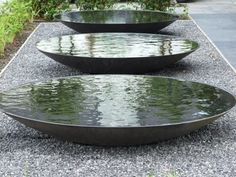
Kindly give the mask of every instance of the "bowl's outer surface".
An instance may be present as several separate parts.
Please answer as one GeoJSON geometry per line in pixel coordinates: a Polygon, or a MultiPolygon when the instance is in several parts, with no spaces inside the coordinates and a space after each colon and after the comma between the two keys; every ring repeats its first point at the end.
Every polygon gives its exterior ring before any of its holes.
{"type": "Polygon", "coordinates": [[[216,116],[196,122],[190,122],[186,124],[169,125],[167,126],[140,127],[122,128],[123,127],[115,128],[91,127],[79,127],[66,125],[54,124],[47,123],[23,118],[9,114],[7,114],[11,117],[25,125],[62,140],[86,145],[109,146],[134,146],[139,145],[152,144],[180,136],[185,135],[206,125],[212,122],[224,114],[216,116]]]}
{"type": "Polygon", "coordinates": [[[128,10],[104,10],[102,11],[85,11],[69,12],[56,16],[56,20],[62,22],[62,23],[78,32],[83,33],[106,32],[128,32],[151,33],[155,33],[169,25],[178,19],[178,16],[172,14],[155,11],[128,10]]]}

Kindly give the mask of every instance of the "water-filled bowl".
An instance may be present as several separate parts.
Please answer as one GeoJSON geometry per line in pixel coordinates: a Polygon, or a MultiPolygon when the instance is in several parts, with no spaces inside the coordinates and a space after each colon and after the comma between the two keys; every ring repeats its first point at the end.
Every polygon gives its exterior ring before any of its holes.
{"type": "Polygon", "coordinates": [[[56,37],[40,41],[37,45],[38,49],[45,54],[56,61],[74,68],[86,73],[100,73],[121,74],[128,73],[126,74],[134,73],[139,74],[143,73],[154,72],[162,68],[177,62],[197,49],[198,45],[196,42],[186,39],[171,36],[154,34],[140,33],[90,33],[84,34],[71,35],[56,37]]]}
{"type": "Polygon", "coordinates": [[[52,79],[48,81],[33,83],[12,89],[0,94],[0,108],[3,112],[29,127],[65,140],[84,144],[97,145],[120,146],[136,145],[153,143],[186,134],[210,123],[230,110],[235,104],[235,98],[229,93],[216,87],[194,82],[154,76],[110,75],[82,75],[84,76],[69,77],[52,79]]]}
{"type": "Polygon", "coordinates": [[[178,16],[173,14],[156,11],[129,10],[98,10],[96,11],[85,11],[67,12],[59,15],[55,17],[55,20],[59,21],[78,32],[83,33],[106,32],[144,32],[153,33],[157,32],[172,23],[179,18],[178,16]]]}

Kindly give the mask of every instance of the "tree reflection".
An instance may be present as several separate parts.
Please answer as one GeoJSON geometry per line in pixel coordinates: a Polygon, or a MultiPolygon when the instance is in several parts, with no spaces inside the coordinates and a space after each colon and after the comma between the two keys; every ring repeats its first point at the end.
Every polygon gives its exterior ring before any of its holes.
{"type": "Polygon", "coordinates": [[[156,116],[162,119],[169,119],[170,122],[179,122],[182,120],[186,120],[197,119],[206,116],[214,115],[219,113],[226,109],[231,103],[227,99],[225,100],[222,92],[215,88],[206,85],[189,82],[183,82],[175,80],[169,79],[164,79],[158,80],[152,79],[148,79],[146,83],[152,85],[147,92],[148,95],[152,95],[155,99],[156,98],[150,107],[153,106],[158,108],[158,111],[156,112],[156,116]],[[229,104],[224,104],[227,102],[229,104]]]}
{"type": "Polygon", "coordinates": [[[58,80],[54,80],[51,82],[46,84],[32,85],[31,88],[29,98],[31,103],[32,109],[33,111],[37,113],[43,113],[45,117],[46,115],[52,122],[54,118],[57,121],[64,121],[73,122],[73,121],[77,122],[78,120],[77,116],[84,110],[83,102],[85,99],[85,95],[83,95],[83,91],[84,89],[82,85],[80,80],[76,79],[60,79],[58,80]],[[80,100],[80,104],[78,104],[78,100],[80,100]],[[71,117],[68,119],[67,115],[71,117]]]}
{"type": "Polygon", "coordinates": [[[154,22],[152,23],[157,22],[164,22],[173,20],[176,17],[174,17],[171,15],[170,15],[163,13],[156,14],[156,13],[144,11],[142,12],[137,11],[133,11],[132,18],[133,16],[133,23],[149,23],[154,22]]]}
{"type": "Polygon", "coordinates": [[[128,126],[155,125],[169,123],[180,123],[184,121],[192,120],[215,115],[223,112],[232,107],[235,103],[234,98],[229,94],[217,88],[206,85],[190,82],[185,82],[171,79],[155,77],[133,76],[118,75],[116,76],[99,75],[93,76],[74,77],[61,79],[56,79],[46,83],[41,83],[33,84],[10,91],[10,92],[0,96],[0,106],[13,112],[23,116],[28,116],[37,119],[44,120],[50,122],[85,125],[114,126],[128,126]]]}
{"type": "Polygon", "coordinates": [[[84,12],[80,12],[79,15],[81,20],[79,20],[79,22],[90,23],[105,23],[111,18],[112,14],[111,15],[109,11],[105,12],[107,11],[82,11],[84,12]]]}

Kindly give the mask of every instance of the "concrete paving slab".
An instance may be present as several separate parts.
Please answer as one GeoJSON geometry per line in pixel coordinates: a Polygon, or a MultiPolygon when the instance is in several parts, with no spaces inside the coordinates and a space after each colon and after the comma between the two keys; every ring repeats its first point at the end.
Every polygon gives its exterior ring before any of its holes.
{"type": "Polygon", "coordinates": [[[202,13],[200,14],[192,14],[191,16],[195,18],[193,19],[199,20],[200,23],[198,24],[201,25],[208,26],[209,29],[221,29],[234,30],[236,27],[236,12],[233,14],[210,14],[206,15],[202,13]]]}
{"type": "Polygon", "coordinates": [[[196,0],[194,1],[190,1],[188,4],[189,9],[191,14],[197,14],[201,13],[206,14],[214,14],[235,13],[236,7],[236,1],[234,0],[200,0],[196,0]]]}
{"type": "Polygon", "coordinates": [[[236,69],[236,59],[235,54],[235,50],[234,45],[228,45],[224,46],[223,44],[231,43],[232,44],[236,42],[236,1],[234,0],[227,1],[223,0],[198,0],[188,4],[189,8],[189,12],[193,19],[206,34],[221,52],[233,66],[236,69]]]}
{"type": "Polygon", "coordinates": [[[230,62],[231,60],[232,65],[236,66],[236,40],[234,41],[228,42],[216,41],[214,42],[225,56],[230,62]]]}
{"type": "Polygon", "coordinates": [[[211,14],[206,16],[205,14],[193,14],[192,17],[197,23],[206,33],[212,40],[213,42],[216,41],[236,41],[236,14],[229,15],[227,14],[211,14]]]}

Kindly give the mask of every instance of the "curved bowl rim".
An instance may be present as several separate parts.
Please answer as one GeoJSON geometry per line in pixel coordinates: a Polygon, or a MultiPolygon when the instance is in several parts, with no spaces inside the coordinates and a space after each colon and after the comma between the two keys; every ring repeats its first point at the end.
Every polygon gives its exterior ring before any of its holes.
{"type": "Polygon", "coordinates": [[[139,25],[152,24],[161,23],[166,22],[164,23],[173,22],[179,19],[179,15],[166,12],[151,10],[79,10],[77,11],[72,11],[66,12],[59,14],[55,15],[54,20],[56,21],[69,23],[76,24],[93,25],[126,25],[139,25]],[[171,20],[162,21],[158,22],[154,22],[138,23],[100,23],[76,22],[67,20],[63,20],[59,17],[62,15],[65,15],[73,13],[90,12],[110,12],[108,11],[125,12],[148,12],[160,14],[164,14],[172,16],[174,18],[171,20]]]}
{"type": "MultiPolygon", "coordinates": [[[[236,103],[236,99],[234,95],[227,91],[215,86],[199,82],[180,79],[172,77],[159,76],[149,75],[129,75],[126,74],[121,76],[138,77],[152,77],[168,79],[184,82],[189,82],[193,83],[200,84],[216,88],[225,93],[229,95],[233,100],[232,106],[230,107],[225,111],[221,113],[217,114],[213,116],[209,116],[199,119],[185,121],[177,123],[168,123],[157,125],[134,126],[119,126],[115,127],[109,126],[101,126],[81,125],[77,125],[61,123],[50,122],[46,121],[38,120],[14,114],[8,111],[4,111],[4,109],[0,108],[0,112],[1,111],[9,116],[12,116],[18,118],[35,122],[53,125],[60,126],[72,127],[83,128],[87,128],[108,129],[127,129],[148,128],[156,128],[161,127],[176,126],[189,124],[193,123],[202,122],[209,119],[213,119],[221,116],[225,114],[231,110],[235,105],[236,103]]],[[[13,90],[20,87],[26,86],[32,84],[43,82],[45,83],[54,80],[70,78],[85,77],[94,77],[94,75],[89,75],[85,74],[87,75],[59,77],[48,79],[44,79],[37,81],[33,81],[25,84],[19,85],[13,88],[6,90],[8,91],[13,90]]],[[[102,74],[104,75],[97,75],[100,76],[115,76],[117,77],[121,75],[117,74],[112,74],[106,75],[102,74]]],[[[0,93],[3,93],[7,91],[4,91],[0,93]]]]}
{"type": "Polygon", "coordinates": [[[156,58],[172,56],[184,55],[185,54],[190,54],[200,48],[200,44],[198,42],[188,39],[181,37],[176,36],[159,34],[147,33],[126,33],[118,32],[106,33],[102,32],[104,33],[83,33],[79,34],[65,35],[54,37],[50,37],[46,39],[41,40],[37,42],[36,41],[36,46],[39,51],[43,53],[51,54],[59,56],[68,57],[78,58],[93,59],[110,59],[108,60],[117,59],[141,59],[156,58]],[[157,36],[173,38],[182,40],[183,41],[187,41],[191,42],[192,45],[196,44],[196,48],[192,49],[188,51],[174,54],[170,54],[161,56],[156,55],[152,56],[145,56],[137,57],[139,56],[133,57],[96,57],[78,56],[68,55],[61,53],[55,53],[46,51],[39,48],[38,45],[43,41],[48,41],[49,39],[60,38],[58,37],[75,36],[83,35],[87,35],[89,34],[94,34],[92,35],[101,34],[106,34],[110,35],[115,34],[132,34],[136,35],[140,34],[145,35],[153,35],[157,36]]]}

